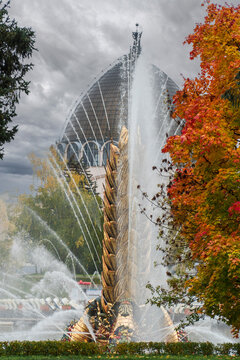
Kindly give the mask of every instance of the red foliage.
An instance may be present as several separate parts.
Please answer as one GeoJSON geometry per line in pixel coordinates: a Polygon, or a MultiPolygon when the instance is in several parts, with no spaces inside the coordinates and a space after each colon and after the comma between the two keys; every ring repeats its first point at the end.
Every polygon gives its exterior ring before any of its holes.
{"type": "Polygon", "coordinates": [[[169,188],[168,194],[170,198],[175,222],[181,226],[182,235],[188,242],[193,257],[199,264],[194,278],[186,284],[190,292],[198,297],[203,304],[203,311],[210,316],[218,316],[239,331],[240,325],[240,197],[239,175],[240,153],[239,141],[240,137],[240,82],[239,78],[240,70],[240,6],[224,6],[209,4],[207,8],[207,13],[204,24],[197,24],[193,34],[189,35],[185,42],[192,45],[191,60],[199,56],[201,61],[201,74],[193,80],[187,78],[182,89],[177,94],[174,99],[175,107],[174,116],[185,120],[185,125],[181,134],[169,138],[163,152],[169,152],[173,162],[178,168],[174,180],[169,188]]]}
{"type": "Polygon", "coordinates": [[[234,213],[239,214],[240,214],[240,201],[235,202],[234,205],[233,203],[231,207],[229,207],[228,212],[229,212],[229,216],[232,216],[234,213]]]}

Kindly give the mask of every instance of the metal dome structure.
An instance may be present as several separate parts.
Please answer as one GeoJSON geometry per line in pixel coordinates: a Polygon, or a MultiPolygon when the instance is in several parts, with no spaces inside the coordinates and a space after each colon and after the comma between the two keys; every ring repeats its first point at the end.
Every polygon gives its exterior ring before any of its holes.
{"type": "Polygon", "coordinates": [[[80,141],[83,143],[87,140],[104,141],[111,138],[118,140],[118,132],[117,125],[120,119],[121,107],[120,109],[121,101],[122,87],[126,85],[123,80],[123,71],[124,57],[116,64],[112,66],[97,80],[94,83],[91,87],[80,100],[65,130],[65,133],[68,137],[70,141],[80,141]],[[74,132],[73,127],[77,130],[79,140],[74,132]]]}
{"type": "MultiPolygon", "coordinates": [[[[140,42],[142,33],[138,31],[138,24],[136,31],[132,33],[134,41],[133,45],[129,53],[116,60],[114,64],[109,66],[106,71],[97,78],[93,82],[81,97],[77,101],[68,118],[60,141],[57,145],[58,149],[67,161],[79,161],[81,158],[85,164],[90,167],[93,174],[96,180],[104,178],[105,170],[104,170],[111,141],[117,143],[122,125],[127,126],[129,97],[129,90],[131,86],[132,76],[136,60],[141,52],[141,46],[140,42]]],[[[157,116],[168,107],[169,111],[166,120],[167,123],[171,121],[172,97],[178,89],[177,85],[162,71],[154,65],[151,65],[151,71],[153,82],[157,116]],[[162,95],[164,91],[165,96],[162,95]]],[[[172,134],[176,129],[178,123],[174,122],[170,131],[172,134]]],[[[159,132],[162,125],[159,122],[159,132]]]]}
{"type": "Polygon", "coordinates": [[[70,160],[71,156],[75,156],[73,149],[74,148],[79,157],[82,158],[87,165],[92,167],[101,166],[106,163],[107,153],[109,150],[109,145],[111,141],[117,141],[119,136],[119,128],[120,118],[125,124],[127,117],[127,107],[126,84],[124,72],[124,66],[127,62],[124,56],[113,65],[100,77],[95,81],[78,101],[69,118],[62,136],[61,143],[62,151],[65,143],[64,154],[67,160],[70,160]]]}

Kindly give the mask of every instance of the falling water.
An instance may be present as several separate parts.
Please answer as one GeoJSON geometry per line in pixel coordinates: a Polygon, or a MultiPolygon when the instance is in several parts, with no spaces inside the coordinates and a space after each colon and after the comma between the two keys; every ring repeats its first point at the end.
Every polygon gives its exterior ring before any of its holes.
{"type": "MultiPolygon", "coordinates": [[[[27,207],[28,211],[34,216],[45,229],[49,231],[49,233],[53,235],[55,237],[59,244],[63,246],[66,250],[72,256],[74,260],[80,267],[85,275],[89,276],[88,272],[80,262],[79,260],[71,251],[59,236],[53,229],[51,229],[45,221],[39,217],[39,215],[31,209],[27,207]]],[[[91,282],[95,285],[94,281],[91,277],[91,282]]]]}
{"type": "MultiPolygon", "coordinates": [[[[74,319],[78,319],[83,315],[84,305],[89,299],[87,295],[74,279],[72,275],[64,263],[60,262],[51,254],[47,250],[43,245],[39,246],[29,243],[19,235],[14,240],[10,255],[9,262],[13,264],[13,269],[8,268],[8,272],[1,271],[0,290],[0,307],[6,309],[1,311],[0,336],[0,341],[21,340],[35,340],[60,339],[65,332],[66,326],[74,319]],[[15,271],[28,260],[42,271],[39,282],[34,276],[32,281],[27,280],[15,271]],[[21,249],[21,253],[17,257],[16,249],[21,249]],[[63,306],[67,306],[66,310],[63,306]]],[[[68,256],[72,257],[71,252],[68,256]]]]}
{"type": "MultiPolygon", "coordinates": [[[[100,240],[96,230],[96,228],[93,223],[90,215],[83,197],[75,181],[69,168],[67,163],[64,158],[58,150],[57,151],[58,155],[60,156],[61,160],[66,168],[71,179],[79,196],[90,221],[91,225],[93,229],[99,244],[101,246],[100,240]]],[[[74,202],[81,217],[82,219],[83,217],[82,213],[81,211],[72,192],[71,193],[71,194],[75,200],[74,202]]],[[[55,166],[57,166],[61,176],[63,177],[64,175],[61,170],[56,161],[55,162],[55,166]]],[[[84,223],[90,237],[89,230],[84,219],[83,218],[84,223]]],[[[69,192],[70,190],[70,186],[68,186],[69,192]]],[[[97,255],[98,257],[98,252],[97,255]]]]}
{"type": "MultiPolygon", "coordinates": [[[[159,126],[162,127],[166,117],[166,113],[164,110],[160,119],[156,115],[156,105],[154,95],[153,76],[152,78],[151,66],[147,65],[143,59],[139,58],[137,62],[133,78],[130,101],[129,122],[129,146],[128,150],[129,156],[129,262],[135,263],[135,271],[133,271],[131,280],[131,289],[136,288],[136,293],[132,295],[135,297],[135,301],[142,309],[138,320],[139,334],[146,334],[146,327],[150,338],[140,340],[152,340],[151,336],[152,322],[155,318],[158,324],[163,316],[160,309],[144,305],[151,294],[146,288],[147,281],[151,281],[152,285],[166,285],[166,277],[165,270],[161,267],[154,268],[154,261],[159,261],[159,253],[156,255],[156,246],[158,241],[158,229],[140,210],[140,203],[147,214],[151,214],[154,210],[150,202],[142,197],[142,193],[138,188],[139,185],[143,192],[147,193],[150,200],[157,191],[156,185],[159,181],[157,174],[152,171],[152,166],[160,164],[161,159],[157,159],[157,164],[154,160],[159,149],[159,144],[165,141],[165,132],[159,133],[159,126]]],[[[162,86],[158,100],[158,104],[163,102],[165,95],[164,89],[166,84],[166,80],[162,82],[162,86]]]]}
{"type": "MultiPolygon", "coordinates": [[[[79,157],[74,148],[72,144],[66,134],[64,136],[66,139],[77,160],[79,165],[80,165],[81,170],[85,176],[87,182],[93,196],[96,203],[98,209],[101,214],[101,210],[98,202],[96,198],[96,196],[93,190],[92,186],[89,181],[88,177],[84,168],[81,161],[80,161],[79,157]]],[[[84,153],[88,162],[89,167],[90,165],[89,160],[87,154],[86,156],[85,148],[83,148],[84,153]]],[[[75,133],[76,133],[79,140],[80,142],[80,140],[73,125],[72,126],[72,122],[71,124],[73,129],[75,133]]],[[[58,152],[59,154],[59,151],[58,152]]]]}
{"type": "MultiPolygon", "coordinates": [[[[49,161],[50,168],[51,168],[55,176],[65,195],[73,212],[73,213],[81,231],[87,246],[88,246],[89,252],[95,267],[96,271],[98,271],[98,270],[94,257],[93,253],[90,248],[89,242],[87,241],[86,234],[83,228],[79,218],[76,212],[74,205],[75,204],[78,209],[80,209],[79,208],[75,198],[64,176],[62,175],[61,179],[60,176],[57,171],[54,167],[51,161],[49,161]]],[[[85,225],[86,223],[80,210],[79,211],[79,213],[83,221],[86,229],[89,234],[89,231],[86,225],[85,225]]],[[[61,170],[56,161],[53,157],[52,160],[60,173],[61,170]]],[[[98,254],[90,234],[89,238],[91,241],[97,256],[98,258],[98,254]]]]}

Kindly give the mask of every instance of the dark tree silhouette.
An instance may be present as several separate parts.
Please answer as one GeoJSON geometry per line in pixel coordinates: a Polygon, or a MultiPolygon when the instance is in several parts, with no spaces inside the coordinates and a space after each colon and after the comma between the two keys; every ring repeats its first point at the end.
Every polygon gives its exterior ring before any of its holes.
{"type": "Polygon", "coordinates": [[[10,142],[14,137],[18,129],[16,124],[12,128],[8,126],[16,115],[16,105],[19,101],[21,93],[29,94],[29,81],[24,80],[24,77],[29,70],[33,68],[33,63],[25,63],[25,60],[30,58],[34,49],[35,37],[33,30],[31,28],[19,27],[14,19],[10,19],[8,12],[10,1],[4,2],[0,0],[0,159],[2,159],[4,154],[4,150],[3,146],[6,142],[10,142]]]}

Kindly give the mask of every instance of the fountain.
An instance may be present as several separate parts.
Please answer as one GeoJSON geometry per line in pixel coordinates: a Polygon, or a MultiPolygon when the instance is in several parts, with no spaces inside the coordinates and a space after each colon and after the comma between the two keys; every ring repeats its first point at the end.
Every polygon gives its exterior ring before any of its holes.
{"type": "MultiPolygon", "coordinates": [[[[146,287],[148,280],[154,285],[167,286],[166,269],[160,266],[154,267],[154,261],[161,261],[160,254],[156,252],[157,243],[162,242],[158,237],[158,229],[140,211],[139,204],[149,212],[153,211],[151,203],[144,199],[138,189],[138,184],[151,197],[156,191],[156,185],[159,181],[158,176],[152,172],[152,167],[161,165],[162,156],[161,150],[166,140],[166,132],[169,136],[181,131],[181,120],[177,122],[171,118],[172,100],[168,90],[175,91],[177,87],[165,74],[155,67],[146,63],[141,53],[141,33],[137,29],[134,36],[134,45],[124,64],[124,73],[127,79],[127,86],[122,86],[122,108],[118,111],[120,118],[117,125],[121,135],[116,139],[114,130],[106,165],[104,200],[104,230],[101,279],[102,283],[102,295],[91,299],[80,288],[72,275],[66,267],[47,253],[43,246],[33,249],[32,254],[36,262],[46,269],[44,278],[37,284],[32,287],[32,292],[24,293],[25,299],[20,299],[20,295],[16,295],[16,288],[8,283],[9,274],[6,274],[2,292],[11,297],[7,304],[2,300],[0,306],[24,310],[25,320],[35,322],[27,329],[21,324],[13,324],[14,330],[0,335],[0,340],[22,339],[60,339],[63,333],[66,340],[77,341],[95,341],[105,343],[116,343],[120,341],[155,341],[178,342],[180,338],[174,327],[178,322],[184,311],[180,305],[170,313],[169,309],[158,308],[145,303],[151,294],[146,287]],[[81,318],[72,325],[71,331],[64,331],[65,325],[72,320],[81,318]],[[45,291],[47,297],[41,297],[45,291]],[[52,315],[47,314],[47,307],[52,315]],[[32,293],[37,294],[34,299],[32,293]]],[[[105,117],[105,130],[94,108],[95,104],[90,90],[77,106],[68,119],[68,126],[62,137],[80,165],[78,148],[74,147],[70,136],[75,137],[81,146],[82,155],[92,165],[97,165],[97,160],[93,148],[83,145],[89,140],[78,118],[78,112],[82,111],[90,128],[95,144],[101,139],[101,144],[106,143],[104,132],[110,132],[112,124],[108,111],[107,101],[101,81],[97,80],[93,88],[102,103],[102,111],[105,117]],[[97,124],[95,128],[91,125],[91,115],[97,124]]],[[[228,329],[218,326],[216,322],[208,320],[197,325],[189,327],[186,331],[190,340],[221,342],[232,340],[228,329]]],[[[76,221],[81,225],[79,220],[82,216],[80,209],[76,207],[74,195],[67,189],[68,185],[64,180],[57,163],[52,159],[50,165],[72,208],[76,221]]],[[[55,232],[48,230],[62,246],[67,247],[55,232]]],[[[65,157],[57,147],[60,159],[68,166],[65,157]]],[[[75,263],[79,261],[69,251],[69,256],[75,263]]],[[[43,226],[47,226],[37,215],[33,214],[43,226]]],[[[79,267],[86,273],[80,262],[79,267]]],[[[96,200],[96,210],[100,209],[96,200]]],[[[89,248],[93,263],[94,257],[89,248]]],[[[90,230],[85,226],[86,234],[90,230]]]]}
{"type": "MultiPolygon", "coordinates": [[[[36,213],[29,208],[27,210],[38,223],[45,229],[49,236],[36,245],[26,233],[19,233],[14,236],[11,246],[7,265],[1,267],[0,276],[0,341],[21,340],[35,340],[60,339],[64,333],[68,336],[65,328],[71,320],[79,318],[83,313],[85,304],[100,291],[99,285],[95,283],[96,276],[89,276],[87,271],[62,240],[36,213]],[[75,271],[77,265],[91,280],[88,286],[83,282],[78,283],[76,280],[75,271]],[[64,262],[60,260],[58,249],[66,251],[66,260],[70,259],[72,272],[68,268],[64,262]],[[54,255],[47,250],[46,244],[50,244],[53,249],[54,255]],[[95,294],[92,293],[94,289],[95,294]]],[[[1,242],[8,243],[9,239],[4,237],[4,232],[7,236],[7,229],[10,225],[4,207],[4,203],[0,203],[1,209],[1,218],[5,217],[5,222],[1,224],[1,242]]]]}
{"type": "MultiPolygon", "coordinates": [[[[162,157],[161,150],[166,140],[166,133],[171,135],[180,131],[181,127],[171,117],[171,108],[166,90],[166,76],[162,75],[160,97],[156,100],[154,90],[154,78],[152,74],[152,66],[145,63],[144,58],[140,55],[141,51],[140,42],[141,34],[137,30],[133,49],[134,58],[131,62],[132,70],[130,74],[131,82],[129,95],[127,128],[122,126],[118,145],[111,144],[109,157],[106,166],[104,201],[104,231],[102,265],[102,284],[103,288],[101,296],[89,302],[85,309],[84,316],[74,325],[69,333],[71,341],[97,341],[101,343],[113,343],[133,341],[154,341],[177,342],[184,338],[175,329],[177,314],[177,310],[172,308],[172,314],[162,307],[158,308],[145,303],[151,295],[146,286],[149,279],[154,286],[158,285],[167,286],[166,269],[162,266],[154,267],[154,262],[159,260],[159,255],[156,251],[157,243],[162,242],[158,237],[158,228],[139,210],[139,203],[144,207],[146,213],[153,212],[152,203],[142,198],[141,192],[137,189],[139,184],[150,198],[155,194],[159,177],[152,172],[152,167],[161,165],[162,157]],[[159,106],[161,111],[156,111],[159,106]]],[[[229,330],[224,324],[218,325],[211,319],[187,329],[185,336],[191,340],[220,342],[232,340],[229,330]],[[206,335],[206,326],[208,330],[206,335]]]]}
{"type": "MultiPolygon", "coordinates": [[[[21,340],[36,340],[61,339],[67,325],[72,319],[76,319],[83,314],[85,304],[92,297],[84,287],[79,285],[65,264],[57,259],[51,254],[47,250],[43,245],[28,247],[29,243],[18,235],[14,240],[12,247],[12,253],[9,258],[10,262],[14,262],[12,268],[1,271],[0,288],[0,341],[21,340]],[[23,274],[16,270],[25,258],[31,261],[43,275],[41,275],[39,280],[23,274]],[[16,250],[18,255],[16,264],[16,250]]],[[[92,287],[97,288],[92,280],[92,287]]]]}

